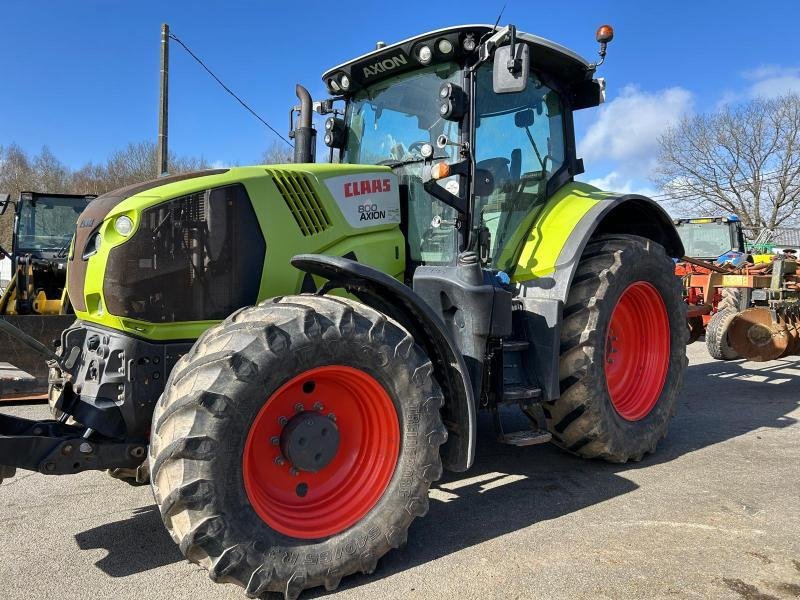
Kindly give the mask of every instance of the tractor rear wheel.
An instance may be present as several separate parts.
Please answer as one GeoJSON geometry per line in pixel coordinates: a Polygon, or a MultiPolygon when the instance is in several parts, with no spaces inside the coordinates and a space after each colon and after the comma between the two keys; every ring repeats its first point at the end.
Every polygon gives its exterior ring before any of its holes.
{"type": "Polygon", "coordinates": [[[349,299],[305,295],[278,298],[241,310],[205,333],[175,367],[154,414],[150,456],[153,490],[165,524],[186,558],[207,568],[213,581],[237,583],[253,598],[276,591],[293,600],[303,589],[322,585],[334,590],[342,577],[357,572],[372,573],[380,556],[404,543],[412,520],[427,513],[429,485],[442,475],[439,447],[448,437],[439,412],[444,398],[432,375],[432,364],[406,330],[383,314],[349,299]]]}
{"type": "Polygon", "coordinates": [[[640,460],[646,452],[652,452],[667,430],[669,418],[674,415],[685,366],[688,331],[680,281],[674,274],[674,265],[661,246],[649,240],[635,236],[616,235],[595,238],[587,245],[576,271],[563,313],[559,375],[560,379],[560,398],[544,404],[547,425],[556,444],[573,453],[588,458],[600,457],[613,462],[640,460]]]}
{"type": "Polygon", "coordinates": [[[716,360],[722,360],[727,361],[739,358],[738,354],[728,342],[728,333],[731,323],[738,313],[738,309],[726,308],[715,313],[711,318],[707,326],[705,339],[707,348],[710,356],[716,360]]]}

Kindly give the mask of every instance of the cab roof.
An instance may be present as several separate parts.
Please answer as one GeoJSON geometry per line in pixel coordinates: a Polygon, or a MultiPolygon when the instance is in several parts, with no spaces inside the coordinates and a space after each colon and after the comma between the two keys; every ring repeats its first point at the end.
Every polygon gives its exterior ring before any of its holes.
{"type": "MultiPolygon", "coordinates": [[[[347,92],[351,93],[384,78],[446,60],[462,59],[472,54],[476,57],[481,38],[487,37],[495,30],[495,26],[484,24],[454,26],[435,30],[377,49],[334,67],[325,72],[322,78],[329,90],[335,93],[343,93],[331,86],[331,81],[337,82],[344,73],[352,84],[347,92]],[[423,64],[418,58],[418,50],[424,45],[429,45],[433,52],[433,61],[423,64]],[[447,40],[452,46],[451,52],[444,54],[438,49],[441,40],[447,40]],[[476,42],[476,50],[466,51],[463,42],[470,37],[476,42]]],[[[517,31],[517,39],[528,43],[531,47],[531,63],[538,69],[545,71],[568,86],[592,79],[594,65],[573,51],[547,39],[531,34],[517,31]]]]}

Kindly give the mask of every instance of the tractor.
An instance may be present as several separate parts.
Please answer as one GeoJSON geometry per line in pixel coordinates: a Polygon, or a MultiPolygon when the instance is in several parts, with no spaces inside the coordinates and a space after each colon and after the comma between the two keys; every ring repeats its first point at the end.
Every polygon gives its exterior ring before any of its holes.
{"type": "MultiPolygon", "coordinates": [[[[26,332],[42,343],[49,344],[60,337],[62,331],[75,320],[66,292],[66,273],[67,253],[77,218],[95,196],[70,194],[21,192],[17,200],[12,200],[8,194],[0,196],[0,216],[13,206],[14,218],[11,250],[0,248],[0,257],[6,256],[11,259],[11,279],[0,297],[0,319],[26,332]]],[[[0,334],[4,350],[3,361],[10,361],[18,370],[9,372],[14,376],[0,378],[0,397],[46,393],[48,388],[48,370],[41,357],[11,336],[0,334]]]]}
{"type": "Polygon", "coordinates": [[[133,185],[97,197],[80,216],[68,264],[68,289],[78,320],[63,332],[58,349],[39,348],[51,367],[53,420],[33,421],[4,415],[0,421],[0,455],[7,478],[20,468],[53,475],[106,469],[135,484],[149,480],[164,523],[186,558],[205,567],[214,581],[239,584],[250,598],[277,591],[292,600],[308,587],[336,588],[344,575],[373,572],[381,555],[406,543],[409,525],[428,510],[428,490],[444,471],[464,472],[474,463],[478,410],[491,412],[499,442],[520,446],[551,442],[575,455],[617,462],[638,461],[663,438],[675,409],[686,363],[686,306],[672,260],[685,252],[669,215],[646,196],[605,192],[574,179],[584,170],[575,148],[573,113],[602,103],[605,83],[594,76],[613,34],[609,26],[599,28],[600,60],[594,64],[558,44],[508,26],[469,25],[443,28],[375,49],[327,71],[322,78],[330,96],[316,103],[300,84],[293,116],[294,163],[206,170],[133,185]],[[326,117],[323,136],[332,161],[315,163],[314,110],[326,117]],[[508,413],[518,408],[526,426],[513,431],[508,413]]]}
{"type": "Polygon", "coordinates": [[[745,309],[749,301],[749,295],[743,290],[735,288],[711,288],[714,293],[709,299],[704,297],[708,276],[713,272],[728,272],[714,262],[724,262],[733,253],[738,254],[735,259],[744,260],[747,247],[741,221],[735,216],[723,217],[676,218],[674,222],[685,248],[686,254],[675,266],[675,273],[684,282],[685,300],[688,305],[687,319],[690,332],[689,343],[693,343],[704,335],[713,358],[723,359],[724,349],[728,347],[723,340],[717,339],[721,328],[714,326],[708,333],[707,326],[717,312],[745,309]]]}

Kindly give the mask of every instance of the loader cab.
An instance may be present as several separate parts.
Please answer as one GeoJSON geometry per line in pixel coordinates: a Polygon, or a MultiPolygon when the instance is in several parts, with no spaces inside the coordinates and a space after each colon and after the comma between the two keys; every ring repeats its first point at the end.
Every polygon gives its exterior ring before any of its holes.
{"type": "Polygon", "coordinates": [[[322,77],[335,100],[344,100],[344,110],[327,119],[325,140],[343,163],[388,165],[399,178],[409,277],[418,265],[452,265],[461,251],[476,251],[484,267],[511,273],[529,227],[548,196],[583,170],[575,152],[572,110],[598,105],[603,99],[603,82],[592,78],[595,66],[562,46],[515,29],[476,25],[436,30],[374,51],[327,71],[322,77]],[[505,67],[518,59],[516,74],[505,67]]]}
{"type": "Polygon", "coordinates": [[[14,223],[11,256],[15,263],[20,257],[28,255],[36,259],[46,260],[63,265],[66,261],[70,242],[76,227],[78,217],[95,195],[56,194],[32,192],[22,192],[16,202],[6,198],[0,206],[2,213],[13,207],[14,213],[14,223]]]}

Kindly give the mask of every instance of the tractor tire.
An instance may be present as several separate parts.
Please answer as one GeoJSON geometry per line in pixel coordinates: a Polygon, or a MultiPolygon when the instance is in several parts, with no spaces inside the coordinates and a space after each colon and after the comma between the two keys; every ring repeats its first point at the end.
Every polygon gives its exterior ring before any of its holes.
{"type": "Polygon", "coordinates": [[[728,330],[732,321],[739,311],[735,309],[728,309],[719,311],[712,316],[707,326],[705,339],[707,348],[711,357],[717,360],[729,361],[739,358],[738,353],[732,348],[728,342],[728,330]]]}
{"type": "Polygon", "coordinates": [[[750,299],[750,290],[745,288],[721,288],[721,297],[716,308],[717,313],[727,311],[739,312],[744,310],[749,307],[750,299]]]}
{"type": "Polygon", "coordinates": [[[560,398],[543,404],[547,425],[555,443],[567,451],[585,458],[602,458],[611,462],[639,461],[647,452],[654,451],[658,442],[667,432],[669,420],[674,414],[686,364],[687,321],[680,280],[674,276],[674,265],[662,246],[638,236],[614,235],[595,238],[588,243],[579,262],[563,312],[559,363],[560,398]]]}
{"type": "Polygon", "coordinates": [[[365,305],[347,299],[304,295],[277,298],[240,310],[202,335],[191,351],[178,362],[155,409],[149,459],[153,491],[165,525],[187,559],[208,569],[211,580],[239,584],[251,599],[276,591],[293,600],[306,588],[324,585],[327,590],[336,589],[342,577],[357,572],[372,573],[381,555],[404,544],[411,521],[427,513],[429,485],[442,475],[439,447],[448,437],[439,412],[444,398],[432,375],[432,364],[407,331],[395,321],[365,305]]]}

